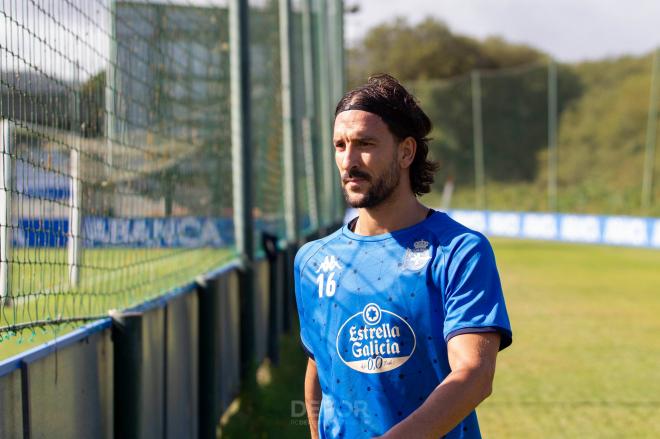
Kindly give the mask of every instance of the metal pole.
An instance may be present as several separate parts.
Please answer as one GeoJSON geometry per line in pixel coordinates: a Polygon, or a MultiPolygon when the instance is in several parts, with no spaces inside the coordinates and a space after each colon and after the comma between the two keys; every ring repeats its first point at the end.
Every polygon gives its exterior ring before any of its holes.
{"type": "Polygon", "coordinates": [[[251,146],[250,125],[250,66],[249,51],[248,6],[247,0],[231,0],[229,4],[230,71],[231,105],[231,121],[234,221],[236,250],[241,260],[241,267],[239,279],[241,304],[241,366],[242,376],[246,379],[254,357],[254,287],[253,276],[254,246],[252,210],[251,146]]]}
{"type": "Polygon", "coordinates": [[[106,71],[105,96],[106,137],[107,141],[107,156],[106,160],[108,176],[109,179],[112,171],[113,154],[113,144],[116,140],[116,120],[115,93],[117,89],[116,75],[117,57],[116,18],[116,0],[110,0],[110,11],[109,17],[110,23],[110,37],[108,41],[109,46],[108,51],[109,54],[106,71]]]}
{"type": "Polygon", "coordinates": [[[336,100],[339,88],[338,65],[337,52],[337,39],[338,33],[337,18],[338,14],[337,5],[337,0],[326,0],[327,22],[327,28],[326,35],[328,51],[327,55],[330,59],[329,65],[330,73],[329,83],[328,85],[330,89],[329,96],[329,101],[331,102],[336,100]]]}
{"type": "MultiPolygon", "coordinates": [[[[334,87],[332,99],[332,104],[338,102],[344,92],[345,86],[344,79],[345,81],[344,48],[344,32],[343,25],[344,9],[343,0],[331,0],[332,7],[332,21],[333,29],[332,36],[334,52],[333,55],[333,65],[334,69],[333,74],[333,83],[334,87]]],[[[343,216],[344,206],[342,194],[340,187],[339,174],[335,171],[333,165],[333,196],[335,208],[333,218],[334,222],[340,222],[343,216]]]]}
{"type": "Polygon", "coordinates": [[[660,72],[660,48],[657,48],[654,54],[653,61],[653,65],[651,81],[650,98],[647,125],[645,154],[643,174],[642,195],[642,209],[647,214],[652,202],[653,178],[655,157],[656,139],[657,108],[658,100],[658,75],[660,72]]]}
{"type": "Polygon", "coordinates": [[[557,137],[557,113],[558,109],[557,100],[557,71],[555,62],[551,59],[548,66],[548,207],[550,211],[557,211],[557,168],[558,160],[557,137]]]}
{"type": "Polygon", "coordinates": [[[72,121],[71,126],[72,148],[70,152],[70,161],[69,165],[70,179],[69,210],[69,228],[67,244],[67,250],[69,274],[69,286],[76,287],[79,281],[80,249],[80,232],[81,228],[80,223],[80,205],[81,193],[80,186],[81,182],[80,177],[80,139],[83,134],[81,125],[80,104],[79,75],[80,67],[77,63],[74,75],[74,84],[73,97],[71,101],[71,113],[72,121]]]}
{"type": "Polygon", "coordinates": [[[471,75],[472,97],[473,131],[475,170],[476,200],[478,208],[484,210],[486,207],[484,157],[483,144],[482,107],[481,106],[481,97],[480,76],[478,71],[473,71],[471,75]]]}
{"type": "Polygon", "coordinates": [[[78,285],[80,275],[79,271],[81,256],[81,193],[80,164],[80,155],[78,149],[74,148],[70,151],[70,174],[71,179],[70,186],[69,226],[68,249],[69,284],[72,288],[78,285]]]}
{"type": "Polygon", "coordinates": [[[0,298],[3,304],[7,305],[11,303],[11,254],[12,248],[11,215],[12,162],[11,151],[11,122],[5,118],[0,121],[1,130],[0,147],[0,154],[2,158],[2,162],[0,168],[0,298]]]}
{"type": "Polygon", "coordinates": [[[344,47],[344,4],[343,0],[335,0],[336,2],[337,13],[336,18],[337,34],[336,38],[337,44],[337,58],[335,61],[337,68],[337,75],[336,77],[338,85],[338,94],[334,97],[338,101],[344,93],[346,86],[346,71],[344,47]]]}
{"type": "Polygon", "coordinates": [[[314,126],[316,102],[314,92],[314,57],[311,4],[311,0],[302,0],[301,4],[303,59],[304,90],[305,94],[305,116],[302,123],[303,139],[303,148],[306,179],[308,194],[308,200],[310,220],[310,226],[312,230],[317,230],[319,226],[319,211],[317,195],[316,173],[314,165],[313,142],[314,136],[312,131],[314,126]]]}
{"type": "Polygon", "coordinates": [[[328,22],[327,4],[325,0],[316,0],[317,17],[317,49],[319,72],[317,85],[319,89],[319,115],[321,136],[319,150],[321,156],[323,185],[322,198],[322,226],[328,226],[334,213],[333,192],[333,182],[334,164],[330,146],[332,141],[330,107],[330,82],[329,73],[328,22]]]}
{"type": "Polygon", "coordinates": [[[282,118],[283,128],[282,132],[284,163],[284,186],[283,190],[284,196],[286,231],[287,239],[290,243],[298,241],[298,218],[296,160],[293,138],[294,125],[293,118],[293,96],[292,92],[291,29],[291,0],[280,0],[279,5],[280,57],[282,89],[282,118]]]}

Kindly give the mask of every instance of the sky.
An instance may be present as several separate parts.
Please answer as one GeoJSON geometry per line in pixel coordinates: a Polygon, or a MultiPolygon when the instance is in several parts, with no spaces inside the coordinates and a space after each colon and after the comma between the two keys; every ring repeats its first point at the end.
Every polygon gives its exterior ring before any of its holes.
{"type": "Polygon", "coordinates": [[[403,0],[345,0],[346,8],[359,4],[359,12],[345,15],[345,34],[347,45],[354,45],[369,28],[398,16],[407,18],[409,22],[416,23],[429,16],[443,20],[454,32],[480,38],[496,35],[515,43],[525,43],[547,52],[560,61],[569,62],[599,59],[624,55],[637,55],[649,52],[660,45],[660,0],[403,0]]]}

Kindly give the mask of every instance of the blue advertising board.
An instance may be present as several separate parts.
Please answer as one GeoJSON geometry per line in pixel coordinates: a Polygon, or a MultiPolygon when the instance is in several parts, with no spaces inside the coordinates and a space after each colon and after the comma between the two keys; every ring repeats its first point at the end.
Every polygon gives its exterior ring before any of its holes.
{"type": "MultiPolygon", "coordinates": [[[[487,236],[547,240],[583,243],[654,248],[660,248],[660,218],[624,216],[611,216],[576,214],[533,213],[506,211],[450,210],[446,213],[460,223],[487,236]]],[[[352,209],[348,209],[345,219],[350,219],[358,214],[352,209]]]]}
{"type": "MultiPolygon", "coordinates": [[[[234,241],[234,230],[232,220],[227,218],[195,217],[151,218],[125,218],[85,217],[82,224],[82,246],[91,248],[108,247],[164,248],[171,247],[221,247],[231,245],[234,241]]],[[[14,230],[13,242],[16,247],[63,247],[67,246],[69,224],[67,219],[23,219],[19,221],[18,228],[14,230]]]]}

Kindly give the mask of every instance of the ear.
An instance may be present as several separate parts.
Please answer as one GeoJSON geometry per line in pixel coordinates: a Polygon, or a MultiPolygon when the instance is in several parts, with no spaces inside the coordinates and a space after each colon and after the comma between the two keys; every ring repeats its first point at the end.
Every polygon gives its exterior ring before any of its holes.
{"type": "Polygon", "coordinates": [[[398,148],[398,155],[399,163],[402,168],[408,168],[412,163],[414,159],[416,153],[417,145],[415,139],[412,137],[408,137],[400,142],[398,148]]]}

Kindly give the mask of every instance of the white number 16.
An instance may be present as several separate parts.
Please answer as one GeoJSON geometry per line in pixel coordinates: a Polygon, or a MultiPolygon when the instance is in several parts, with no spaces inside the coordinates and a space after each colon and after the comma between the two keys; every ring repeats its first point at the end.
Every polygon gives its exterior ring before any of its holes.
{"type": "Polygon", "coordinates": [[[336,288],[336,283],[333,278],[335,274],[335,271],[329,273],[328,278],[326,283],[325,281],[325,273],[320,273],[316,280],[318,285],[318,290],[319,298],[323,298],[324,288],[325,283],[325,294],[327,297],[331,297],[335,294],[336,288]]]}

